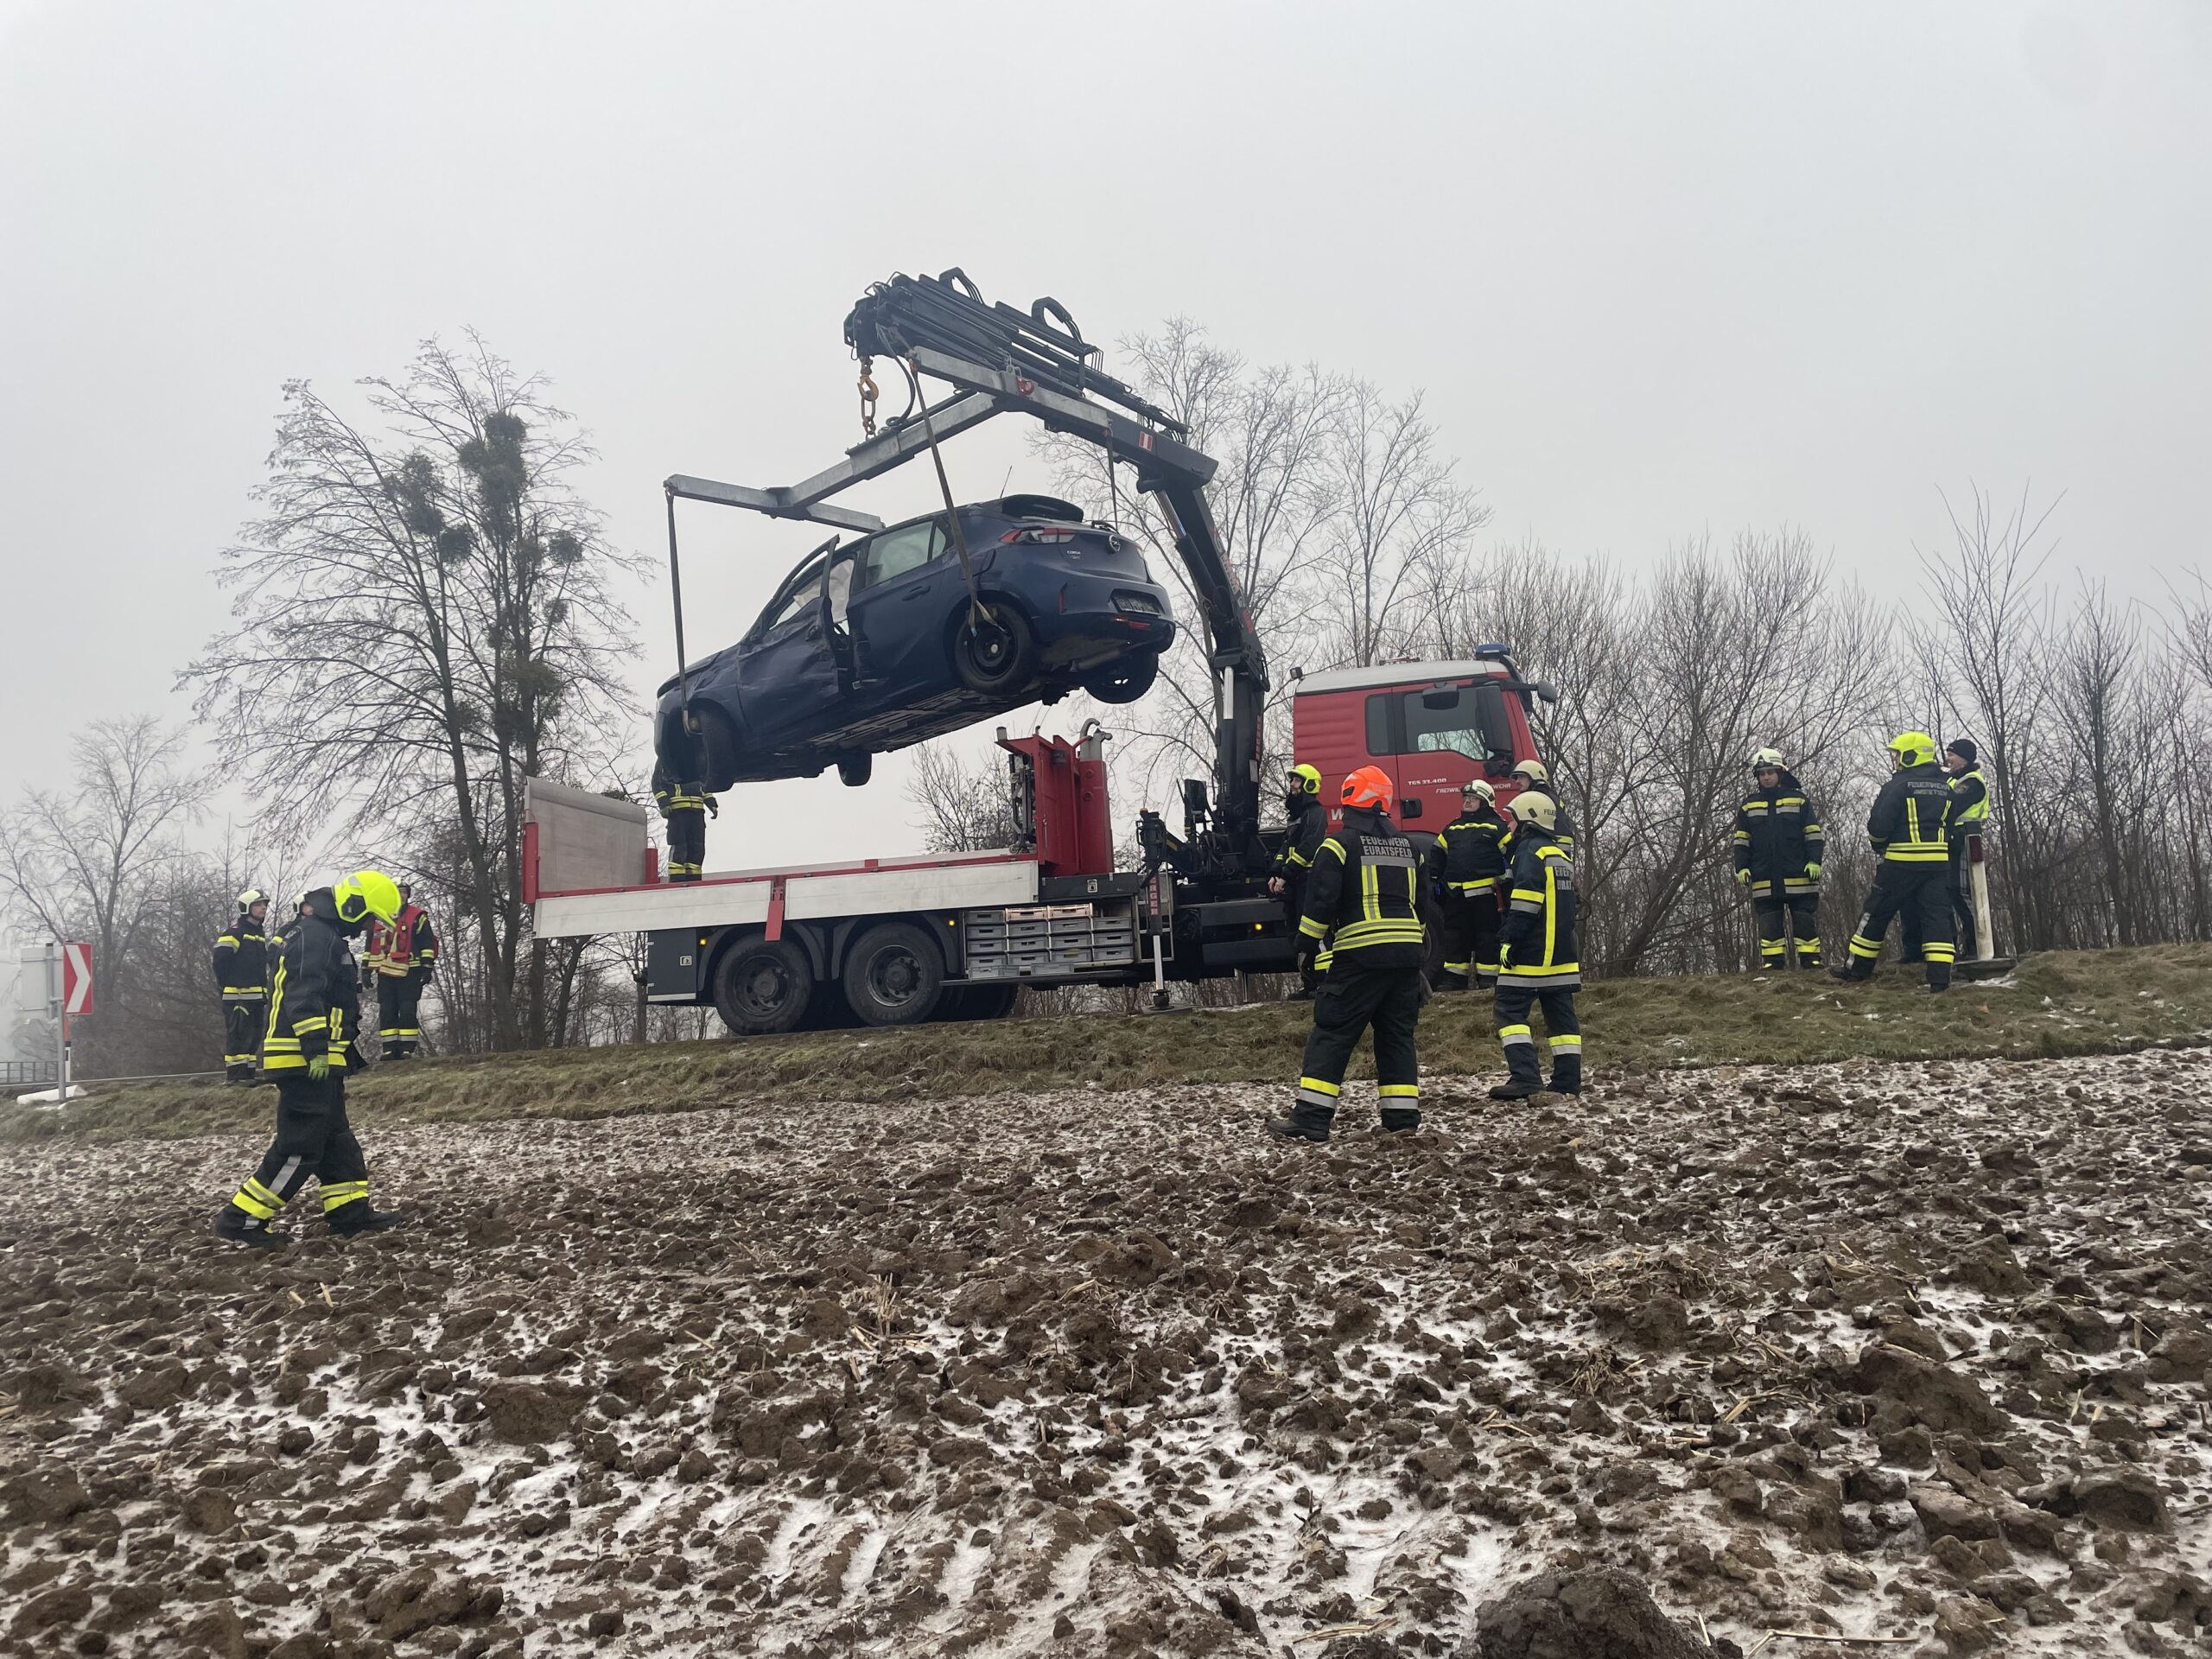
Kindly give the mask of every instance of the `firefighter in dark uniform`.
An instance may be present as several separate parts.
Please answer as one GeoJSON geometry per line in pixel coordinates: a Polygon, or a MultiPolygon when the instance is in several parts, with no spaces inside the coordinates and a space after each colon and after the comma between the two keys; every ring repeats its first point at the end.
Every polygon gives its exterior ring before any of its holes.
{"type": "Polygon", "coordinates": [[[271,985],[262,1063],[279,1091],[276,1135],[258,1168],[223,1207],[214,1227],[219,1237],[261,1249],[281,1248],[284,1240],[272,1230],[276,1217],[311,1176],[319,1181],[325,1218],[333,1233],[347,1236],[396,1226],[400,1217],[372,1208],[365,1160],[346,1116],[345,1077],[359,1023],[357,969],[349,942],[377,918],[391,922],[401,909],[400,890],[387,874],[364,869],[302,897],[297,916],[282,931],[271,985]]]}
{"type": "Polygon", "coordinates": [[[1817,969],[1822,965],[1817,912],[1825,840],[1815,807],[1777,749],[1763,748],[1754,755],[1752,764],[1756,791],[1739,805],[1732,833],[1735,878],[1750,893],[1759,936],[1761,966],[1781,969],[1785,962],[1785,917],[1795,937],[1796,960],[1802,969],[1817,969]]]}
{"type": "Polygon", "coordinates": [[[1515,797],[1510,808],[1516,820],[1516,842],[1508,905],[1501,931],[1502,954],[1493,1009],[1509,1073],[1508,1081],[1490,1090],[1492,1099],[1522,1099],[1544,1090],[1578,1095],[1581,1092],[1582,1038],[1574,1005],[1580,978],[1577,931],[1579,902],[1571,855],[1557,831],[1557,804],[1547,794],[1530,789],[1515,797]],[[1529,1015],[1540,1003],[1547,1027],[1552,1068],[1548,1084],[1540,1071],[1529,1015]]]}
{"type": "MultiPolygon", "coordinates": [[[[1955,955],[1951,907],[1947,891],[1949,866],[1948,825],[1954,798],[1936,760],[1933,739],[1921,732],[1904,732],[1891,741],[1895,772],[1878,793],[1868,817],[1868,834],[1880,864],[1863,914],[1849,943],[1850,961],[1830,969],[1834,977],[1848,982],[1871,978],[1889,926],[1900,915],[1917,919],[1919,945],[1930,992],[1948,991],[1955,955]]],[[[1915,937],[1909,923],[1904,937],[1909,949],[1915,937]]]]}
{"type": "Polygon", "coordinates": [[[1439,892],[1444,947],[1440,989],[1460,990],[1473,983],[1486,989],[1494,984],[1498,969],[1499,880],[1507,872],[1513,833],[1495,806],[1495,791],[1488,782],[1475,779],[1462,787],[1463,812],[1440,833],[1425,861],[1427,880],[1439,892]]]}
{"type": "Polygon", "coordinates": [[[373,981],[377,994],[383,1058],[391,1062],[410,1058],[420,1043],[419,1006],[423,988],[434,977],[439,941],[426,911],[411,903],[411,886],[403,883],[398,889],[403,902],[398,914],[389,925],[379,918],[371,924],[363,963],[364,989],[373,981]]]}
{"type": "Polygon", "coordinates": [[[1980,953],[1967,849],[1968,839],[1986,830],[1990,797],[1986,778],[1979,765],[1977,746],[1971,739],[1957,738],[1948,746],[1943,759],[1953,804],[1948,824],[1948,888],[1956,925],[1956,953],[1961,959],[1978,959],[1980,953]]]}
{"type": "Polygon", "coordinates": [[[251,887],[238,894],[238,916],[213,944],[212,969],[224,1011],[226,1079],[232,1084],[250,1084],[255,1081],[260,1034],[266,1014],[268,957],[265,919],[269,904],[267,894],[251,887]]]}
{"type": "MultiPolygon", "coordinates": [[[[1302,912],[1305,884],[1315,855],[1327,831],[1327,813],[1319,798],[1323,780],[1319,768],[1301,762],[1293,766],[1285,795],[1287,829],[1283,848],[1276,858],[1266,887],[1270,895],[1284,898],[1294,926],[1302,912]]],[[[1310,941],[1301,941],[1299,965],[1302,995],[1311,995],[1325,965],[1310,941]]]]}
{"type": "Polygon", "coordinates": [[[709,813],[719,814],[715,798],[706,791],[695,772],[688,778],[675,777],[662,765],[657,765],[652,779],[655,801],[666,823],[669,849],[668,880],[672,882],[698,881],[702,877],[706,819],[709,813]]]}
{"type": "Polygon", "coordinates": [[[1511,769],[1510,776],[1517,789],[1532,791],[1544,795],[1552,801],[1556,825],[1552,837],[1569,857],[1573,855],[1576,827],[1554,789],[1547,766],[1540,760],[1531,758],[1516,763],[1511,769]]]}
{"type": "Polygon", "coordinates": [[[1268,1122],[1268,1132],[1288,1140],[1327,1141],[1350,1057],[1362,1033],[1373,1027],[1382,1129],[1404,1132],[1420,1128],[1416,1027],[1423,996],[1424,928],[1420,915],[1421,861],[1412,841],[1389,821],[1392,789],[1387,775],[1370,765],[1351,772],[1342,784],[1343,826],[1319,843],[1308,876],[1299,931],[1308,940],[1331,939],[1330,965],[1318,988],[1295,1103],[1288,1116],[1268,1122]]]}

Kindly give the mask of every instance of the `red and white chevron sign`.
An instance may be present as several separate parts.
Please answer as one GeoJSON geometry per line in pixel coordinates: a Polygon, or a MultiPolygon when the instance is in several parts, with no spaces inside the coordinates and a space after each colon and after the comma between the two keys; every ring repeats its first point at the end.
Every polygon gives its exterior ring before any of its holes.
{"type": "Polygon", "coordinates": [[[89,943],[72,943],[62,945],[63,985],[63,1013],[72,1016],[89,1014],[92,1010],[93,997],[92,948],[89,943]]]}

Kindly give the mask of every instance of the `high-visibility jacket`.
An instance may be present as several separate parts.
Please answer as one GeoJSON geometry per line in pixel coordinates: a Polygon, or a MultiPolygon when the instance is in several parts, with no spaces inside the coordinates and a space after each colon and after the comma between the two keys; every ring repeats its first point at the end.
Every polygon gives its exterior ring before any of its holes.
{"type": "Polygon", "coordinates": [[[1986,826],[1989,808],[1989,792],[1986,776],[1977,765],[1962,772],[1951,775],[1947,785],[1952,798],[1948,832],[1953,839],[1962,839],[1967,833],[1978,833],[1986,826]]]}
{"type": "Polygon", "coordinates": [[[290,922],[281,934],[270,996],[268,1024],[263,1047],[263,1069],[270,1072],[301,1070],[315,1056],[327,1053],[333,1069],[347,1065],[347,1049],[359,1030],[358,972],[346,931],[338,919],[334,898],[329,887],[309,892],[303,899],[304,912],[290,922]]]}
{"type": "Polygon", "coordinates": [[[680,779],[671,776],[664,767],[657,766],[652,778],[652,785],[656,803],[664,819],[681,810],[706,810],[715,808],[715,798],[696,779],[680,779]]]}
{"type": "Polygon", "coordinates": [[[372,920],[362,959],[380,975],[401,978],[411,973],[427,974],[435,963],[439,942],[425,909],[408,903],[392,924],[372,920]]]}
{"type": "Polygon", "coordinates": [[[1462,814],[1440,832],[1425,861],[1428,877],[1448,892],[1467,897],[1493,894],[1508,868],[1514,833],[1491,805],[1484,804],[1462,814]]]}
{"type": "Polygon", "coordinates": [[[1283,847],[1274,861],[1273,874],[1295,883],[1307,873],[1327,830],[1327,812],[1317,798],[1300,794],[1290,807],[1291,815],[1283,847]]]}
{"type": "Polygon", "coordinates": [[[1425,932],[1419,908],[1420,860],[1411,839],[1394,826],[1383,814],[1370,810],[1346,808],[1342,830],[1320,842],[1306,883],[1299,932],[1306,939],[1331,941],[1331,972],[1339,968],[1381,969],[1420,966],[1425,952],[1425,932]]]}
{"type": "Polygon", "coordinates": [[[1774,790],[1755,791],[1738,806],[1733,833],[1734,868],[1761,887],[1779,881],[1789,894],[1816,894],[1819,882],[1807,874],[1808,867],[1824,861],[1825,838],[1814,804],[1793,774],[1785,770],[1774,790]]]}
{"type": "Polygon", "coordinates": [[[215,940],[212,956],[213,974],[221,996],[232,1001],[260,1001],[266,995],[268,976],[268,941],[264,924],[242,912],[227,930],[215,940]]]}
{"type": "Polygon", "coordinates": [[[1522,823],[1517,834],[1508,906],[1499,930],[1503,951],[1497,982],[1501,987],[1517,985],[1543,989],[1575,989],[1580,984],[1577,929],[1579,901],[1572,859],[1560,839],[1532,823],[1522,823]]]}
{"type": "Polygon", "coordinates": [[[1933,761],[1896,771],[1877,795],[1866,825],[1872,849],[1885,861],[1902,863],[1941,863],[1948,861],[1947,825],[1954,800],[1945,775],[1933,761]]]}

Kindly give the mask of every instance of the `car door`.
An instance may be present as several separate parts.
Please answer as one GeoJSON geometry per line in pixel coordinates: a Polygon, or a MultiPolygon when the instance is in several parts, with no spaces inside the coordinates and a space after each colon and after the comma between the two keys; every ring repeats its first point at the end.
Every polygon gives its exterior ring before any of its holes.
{"type": "Polygon", "coordinates": [[[824,578],[832,569],[835,539],[816,552],[787,578],[739,648],[738,680],[740,702],[747,731],[754,747],[772,751],[803,746],[813,734],[839,724],[844,697],[824,578]]]}
{"type": "Polygon", "coordinates": [[[944,640],[944,620],[954,607],[961,587],[943,515],[880,532],[858,548],[849,604],[850,626],[854,645],[855,702],[868,709],[885,708],[941,691],[952,683],[944,640]]]}

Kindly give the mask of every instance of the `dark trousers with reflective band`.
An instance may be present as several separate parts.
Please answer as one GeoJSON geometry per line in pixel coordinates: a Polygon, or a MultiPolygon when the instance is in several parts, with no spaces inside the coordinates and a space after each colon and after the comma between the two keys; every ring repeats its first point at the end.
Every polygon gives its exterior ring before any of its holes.
{"type": "MultiPolygon", "coordinates": [[[[1947,893],[1954,923],[1955,952],[1956,958],[1971,960],[1978,957],[1976,926],[1970,882],[1971,864],[1967,861],[1963,843],[1952,846],[1947,867],[1947,893]]],[[[1916,909],[1908,908],[1900,914],[1900,961],[1910,963],[1927,960],[1923,947],[1922,928],[1916,909]]]]}
{"type": "Polygon", "coordinates": [[[1759,940],[1762,966],[1783,967],[1786,955],[1785,931],[1795,932],[1796,957],[1801,966],[1815,969],[1821,965],[1821,950],[1818,930],[1818,893],[1789,893],[1777,882],[1754,882],[1751,890],[1759,940]]]}
{"type": "Polygon", "coordinates": [[[672,881],[696,881],[702,875],[707,815],[702,808],[683,808],[671,811],[666,817],[670,854],[669,879],[672,881]]]}
{"type": "Polygon", "coordinates": [[[1573,987],[1548,988],[1540,984],[1501,979],[1495,990],[1494,1012],[1510,1079],[1515,1083],[1540,1084],[1543,1081],[1529,1020],[1532,1009],[1541,1004],[1548,1032],[1552,1064],[1552,1083],[1556,1086],[1573,1090],[1580,1085],[1582,1043],[1573,987]]]}
{"type": "Polygon", "coordinates": [[[1849,946],[1852,970],[1859,979],[1871,977],[1891,921],[1904,918],[1900,940],[1909,958],[1916,954],[1925,963],[1928,984],[1948,986],[1955,954],[1949,869],[1948,861],[1905,862],[1883,861],[1849,946]]]}
{"type": "Polygon", "coordinates": [[[1484,987],[1494,982],[1498,969],[1500,917],[1494,891],[1484,891],[1471,895],[1447,890],[1442,898],[1443,969],[1448,983],[1464,984],[1470,979],[1484,987]]]}
{"type": "Polygon", "coordinates": [[[412,972],[402,976],[378,975],[378,1020],[383,1058],[389,1060],[410,1057],[419,1043],[419,1007],[423,980],[412,972]]]}
{"type": "Polygon", "coordinates": [[[257,1060],[260,1038],[265,1020],[265,1001],[225,998],[223,1001],[225,1025],[225,1065],[233,1077],[251,1076],[257,1060]]]}
{"type": "Polygon", "coordinates": [[[1350,1058],[1363,1033],[1372,1027],[1381,1113],[1386,1126],[1418,1121],[1419,1098],[1416,1032],[1422,996],[1422,972],[1419,966],[1369,969],[1339,957],[1314,994],[1313,1026],[1305,1049],[1296,1106],[1300,1113],[1330,1115],[1335,1109],[1350,1058]]]}
{"type": "Polygon", "coordinates": [[[233,1195],[232,1205],[264,1222],[273,1219],[311,1176],[318,1179],[326,1215],[349,1203],[367,1201],[369,1191],[365,1159],[346,1117],[344,1071],[335,1069],[319,1083],[302,1070],[277,1073],[278,1107],[276,1135],[257,1173],[233,1195]]]}

